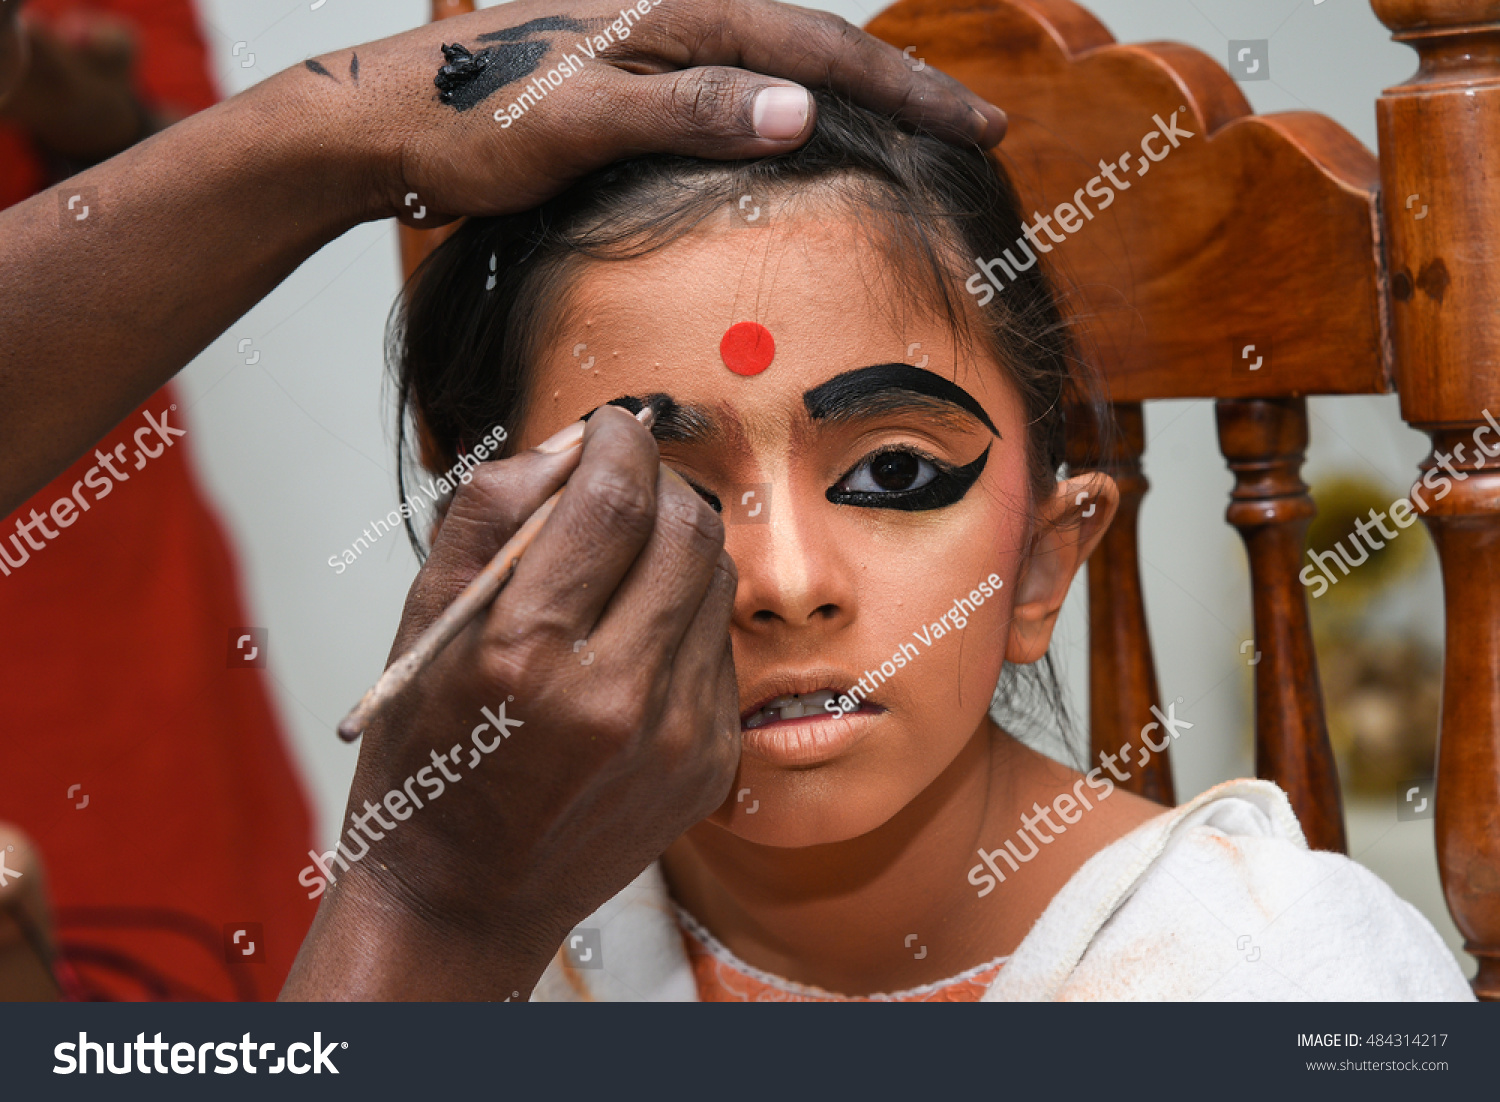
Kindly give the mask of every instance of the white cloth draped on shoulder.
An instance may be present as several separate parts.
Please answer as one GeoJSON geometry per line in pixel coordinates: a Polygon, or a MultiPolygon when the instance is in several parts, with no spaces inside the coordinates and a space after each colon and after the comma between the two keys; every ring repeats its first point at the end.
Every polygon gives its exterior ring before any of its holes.
{"type": "MultiPolygon", "coordinates": [[[[1285,794],[1269,781],[1229,781],[1146,823],[1093,856],[1058,893],[1006,963],[984,1000],[1471,1001],[1474,997],[1451,953],[1425,918],[1367,869],[1340,855],[1310,851],[1285,794]]],[[[599,939],[598,963],[570,964],[561,949],[532,994],[535,1001],[696,1001],[694,979],[661,870],[654,864],[577,929],[599,939]]]]}

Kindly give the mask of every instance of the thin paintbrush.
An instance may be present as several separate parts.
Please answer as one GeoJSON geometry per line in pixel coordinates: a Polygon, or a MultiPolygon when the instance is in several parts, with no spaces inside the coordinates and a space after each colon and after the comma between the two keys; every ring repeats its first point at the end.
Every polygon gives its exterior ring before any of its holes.
{"type": "MultiPolygon", "coordinates": [[[[443,649],[472,620],[486,609],[513,575],[517,564],[556,506],[565,486],[546,500],[448,607],[419,637],[413,646],[389,666],[358,704],[338,725],[339,737],[347,742],[355,741],[380,713],[443,649]]],[[[648,403],[635,416],[649,432],[655,421],[655,410],[648,403]]]]}

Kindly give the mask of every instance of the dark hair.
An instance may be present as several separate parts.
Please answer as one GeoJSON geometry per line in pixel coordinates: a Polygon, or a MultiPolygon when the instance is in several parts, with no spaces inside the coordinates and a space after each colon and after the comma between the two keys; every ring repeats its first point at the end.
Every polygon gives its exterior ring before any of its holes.
{"type": "MultiPolygon", "coordinates": [[[[421,465],[432,471],[448,469],[494,426],[504,426],[513,442],[526,415],[528,368],[539,352],[559,338],[568,318],[568,292],[582,264],[636,258],[678,240],[712,217],[728,218],[739,197],[748,193],[759,204],[812,201],[840,204],[864,226],[906,293],[898,298],[943,319],[963,345],[986,347],[1007,371],[1025,407],[1031,501],[1048,492],[1063,466],[1068,405],[1097,404],[1097,387],[1072,354],[1068,331],[1040,263],[1022,272],[982,308],[961,285],[978,258],[998,257],[1022,240],[1023,219],[1015,190],[1001,162],[976,147],[961,148],[889,120],[830,93],[818,92],[816,132],[801,149],[754,161],[721,162],[667,155],[637,157],[600,169],[534,210],[467,221],[422,264],[393,313],[387,346],[399,397],[398,458],[403,493],[412,437],[419,442],[421,465]]],[[[1071,730],[1062,689],[1049,656],[1028,674],[1008,664],[994,703],[1023,718],[1044,701],[1066,734],[1071,730]]]]}

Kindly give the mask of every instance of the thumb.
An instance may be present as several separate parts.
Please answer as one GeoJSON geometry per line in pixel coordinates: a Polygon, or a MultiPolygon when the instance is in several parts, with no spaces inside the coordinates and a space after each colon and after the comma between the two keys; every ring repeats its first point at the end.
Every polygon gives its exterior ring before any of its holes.
{"type": "Polygon", "coordinates": [[[816,117],[812,96],[800,85],[731,67],[705,66],[652,76],[620,75],[626,83],[622,98],[634,108],[608,120],[615,139],[627,149],[720,159],[742,159],[784,152],[802,145],[812,133],[816,117]]]}

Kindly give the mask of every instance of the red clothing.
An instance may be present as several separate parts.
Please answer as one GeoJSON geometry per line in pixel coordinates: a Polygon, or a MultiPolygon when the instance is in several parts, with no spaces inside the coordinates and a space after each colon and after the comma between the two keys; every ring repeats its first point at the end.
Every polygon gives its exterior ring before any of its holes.
{"type": "MultiPolygon", "coordinates": [[[[192,429],[169,387],[155,395],[97,446],[104,453],[123,443],[122,481],[95,472],[96,482],[77,486],[99,462],[91,452],[0,525],[0,539],[8,558],[0,586],[0,818],[17,824],[37,842],[46,865],[61,957],[93,998],[269,999],[279,990],[316,907],[296,880],[312,842],[309,809],[272,710],[262,669],[229,666],[231,631],[248,624],[227,539],[198,489],[187,455],[192,434],[164,446],[151,431],[141,438],[160,455],[140,458],[135,432],[167,410],[172,427],[192,429]],[[40,550],[17,534],[34,510],[46,519],[59,498],[75,502],[45,525],[29,529],[40,550]]],[[[216,100],[203,42],[188,0],[111,0],[87,6],[135,21],[139,29],[138,87],[143,103],[192,111],[216,100]]],[[[15,203],[48,183],[27,136],[0,126],[0,204],[15,203]]],[[[80,6],[64,0],[32,0],[27,16],[43,20],[80,6]]]]}

